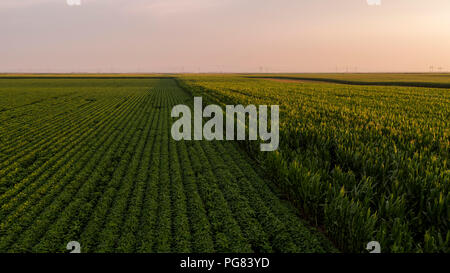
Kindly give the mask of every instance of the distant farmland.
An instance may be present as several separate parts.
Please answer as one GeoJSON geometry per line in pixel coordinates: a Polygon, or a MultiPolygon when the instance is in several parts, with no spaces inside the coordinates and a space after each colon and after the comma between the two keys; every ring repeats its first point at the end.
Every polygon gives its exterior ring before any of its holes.
{"type": "Polygon", "coordinates": [[[419,87],[442,88],[450,89],[450,74],[446,73],[411,73],[407,74],[389,73],[372,74],[370,73],[348,74],[335,74],[331,73],[323,74],[270,74],[248,75],[249,77],[262,78],[274,78],[283,79],[300,80],[335,83],[355,85],[367,85],[390,86],[402,86],[419,87]]]}
{"type": "Polygon", "coordinates": [[[445,74],[378,74],[200,75],[125,75],[5,75],[0,76],[0,252],[65,252],[68,241],[79,241],[84,252],[363,252],[368,241],[379,241],[383,252],[450,252],[450,170],[449,166],[450,130],[450,77],[445,74]],[[174,141],[170,136],[172,106],[179,104],[192,106],[193,96],[201,96],[205,102],[223,106],[229,104],[280,105],[280,149],[275,152],[260,152],[256,142],[204,141],[174,141]]]}

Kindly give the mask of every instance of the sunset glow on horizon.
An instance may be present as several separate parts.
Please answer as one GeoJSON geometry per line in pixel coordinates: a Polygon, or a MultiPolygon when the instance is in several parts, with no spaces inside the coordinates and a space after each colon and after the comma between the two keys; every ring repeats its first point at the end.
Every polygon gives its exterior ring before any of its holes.
{"type": "Polygon", "coordinates": [[[81,0],[81,5],[68,5],[67,0],[1,0],[0,5],[0,73],[92,72],[97,73],[144,72],[409,72],[450,72],[450,0],[381,0],[381,5],[369,5],[369,0],[138,0],[81,0]]]}

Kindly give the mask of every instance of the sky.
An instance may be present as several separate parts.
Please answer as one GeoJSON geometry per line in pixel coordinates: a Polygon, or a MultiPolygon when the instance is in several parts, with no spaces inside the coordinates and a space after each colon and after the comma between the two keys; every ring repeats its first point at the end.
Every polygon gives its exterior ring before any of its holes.
{"type": "Polygon", "coordinates": [[[380,0],[0,0],[0,72],[62,73],[69,72],[111,73],[128,72],[314,72],[393,72],[450,71],[450,0],[382,0],[380,5],[369,5],[380,0]],[[68,1],[81,1],[81,5],[69,5],[68,1]]]}

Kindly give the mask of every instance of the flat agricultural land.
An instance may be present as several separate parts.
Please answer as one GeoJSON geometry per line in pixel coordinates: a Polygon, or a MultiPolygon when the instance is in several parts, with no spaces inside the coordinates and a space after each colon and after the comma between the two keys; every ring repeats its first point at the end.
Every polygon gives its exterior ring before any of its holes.
{"type": "Polygon", "coordinates": [[[323,235],[307,226],[290,203],[281,200],[259,168],[238,144],[233,142],[207,141],[174,141],[170,135],[172,107],[177,104],[191,104],[192,96],[178,87],[174,79],[58,79],[39,78],[35,79],[0,79],[0,252],[64,252],[69,241],[79,241],[83,252],[327,252],[335,250],[323,235]]]}
{"type": "Polygon", "coordinates": [[[450,124],[450,75],[445,74],[205,74],[23,75],[3,74],[0,78],[0,252],[65,252],[68,241],[79,241],[84,252],[364,252],[368,241],[379,241],[383,252],[450,252],[450,124]],[[179,103],[192,107],[194,96],[203,97],[204,104],[231,105],[280,105],[280,146],[276,152],[260,152],[258,141],[174,141],[171,136],[171,108],[179,103]]]}

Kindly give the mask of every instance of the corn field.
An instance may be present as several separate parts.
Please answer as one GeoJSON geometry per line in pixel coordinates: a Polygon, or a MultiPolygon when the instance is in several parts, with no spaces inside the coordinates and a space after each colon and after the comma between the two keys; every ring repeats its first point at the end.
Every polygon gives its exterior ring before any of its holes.
{"type": "MultiPolygon", "coordinates": [[[[344,84],[325,83],[318,81],[291,81],[295,76],[260,79],[240,76],[185,76],[178,80],[181,86],[196,96],[200,96],[220,105],[233,104],[267,104],[280,105],[280,149],[274,153],[260,153],[253,143],[243,143],[251,155],[264,166],[269,176],[292,204],[314,225],[322,228],[339,249],[349,252],[360,252],[366,242],[374,240],[380,242],[383,252],[449,252],[450,234],[449,228],[450,210],[450,170],[449,166],[450,138],[450,89],[393,86],[398,79],[385,86],[374,86],[362,85],[365,78],[357,77],[358,83],[344,84]]],[[[378,80],[368,78],[365,82],[378,80]]]]}

